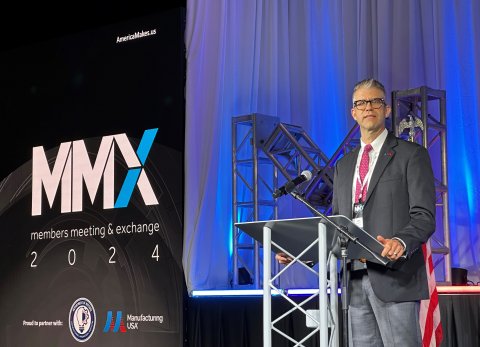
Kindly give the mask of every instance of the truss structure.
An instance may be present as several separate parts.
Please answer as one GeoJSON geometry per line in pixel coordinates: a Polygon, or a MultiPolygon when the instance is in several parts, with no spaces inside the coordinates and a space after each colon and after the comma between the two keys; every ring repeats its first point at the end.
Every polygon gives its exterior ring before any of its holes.
{"type": "MultiPolygon", "coordinates": [[[[279,118],[260,114],[251,114],[232,118],[232,131],[233,213],[232,227],[238,222],[278,219],[278,206],[272,196],[273,191],[277,186],[277,171],[270,159],[264,153],[262,149],[265,142],[279,123],[279,118]]],[[[256,241],[236,227],[233,227],[232,282],[233,286],[253,284],[255,288],[261,288],[260,275],[260,259],[261,245],[256,241]],[[240,268],[244,278],[239,276],[240,268]]],[[[278,272],[278,265],[274,261],[273,272],[278,272]]]]}
{"type": "Polygon", "coordinates": [[[392,92],[392,126],[396,136],[411,140],[421,144],[428,149],[431,158],[435,179],[437,216],[436,231],[431,239],[431,246],[437,283],[451,284],[451,278],[450,239],[448,210],[447,147],[446,134],[447,130],[446,119],[446,90],[438,90],[424,86],[417,88],[392,92]]]}
{"type": "MultiPolygon", "coordinates": [[[[331,207],[333,187],[333,174],[336,161],[359,144],[357,125],[352,128],[331,158],[327,157],[304,130],[298,126],[279,122],[277,117],[258,114],[252,114],[232,118],[232,127],[233,201],[233,225],[238,222],[278,219],[278,203],[272,196],[273,191],[279,186],[299,175],[303,170],[310,170],[315,176],[310,182],[306,182],[297,188],[310,202],[317,209],[327,215],[331,213],[331,207]]],[[[239,278],[239,268],[245,268],[252,279],[255,288],[261,288],[260,267],[260,253],[262,249],[261,245],[237,228],[234,228],[233,243],[233,269],[232,281],[234,285],[249,284],[239,278]]],[[[277,262],[273,262],[272,275],[278,273],[279,267],[277,262]]]]}
{"type": "Polygon", "coordinates": [[[267,156],[275,166],[282,174],[282,180],[289,181],[299,175],[305,170],[311,171],[314,177],[313,181],[307,182],[298,188],[304,192],[311,203],[316,207],[324,211],[328,210],[331,200],[333,184],[333,171],[332,167],[328,166],[329,159],[301,127],[280,122],[264,145],[263,149],[267,156]]]}

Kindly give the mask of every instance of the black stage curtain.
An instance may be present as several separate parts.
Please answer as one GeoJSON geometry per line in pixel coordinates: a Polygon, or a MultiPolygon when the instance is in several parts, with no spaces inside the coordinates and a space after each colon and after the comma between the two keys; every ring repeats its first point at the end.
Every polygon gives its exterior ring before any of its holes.
{"type": "Polygon", "coordinates": [[[457,295],[439,295],[439,299],[444,339],[441,347],[473,347],[480,346],[480,295],[468,295],[461,294],[457,295]]]}
{"type": "MultiPolygon", "coordinates": [[[[262,297],[204,297],[202,298],[189,298],[187,312],[188,319],[186,335],[188,339],[188,347],[258,347],[263,346],[262,297]]],[[[302,313],[295,311],[277,323],[276,327],[288,335],[296,337],[307,335],[312,329],[306,327],[306,320],[302,313]]],[[[278,317],[291,308],[292,306],[282,298],[274,297],[272,301],[272,317],[278,317]]],[[[272,346],[285,347],[293,345],[287,339],[276,332],[272,332],[272,346]]],[[[304,345],[309,346],[318,346],[318,337],[313,335],[304,345]]],[[[304,309],[312,309],[315,303],[308,303],[304,309]]],[[[292,298],[298,302],[302,299],[292,298]]]]}
{"type": "MultiPolygon", "coordinates": [[[[186,346],[193,347],[263,347],[262,297],[193,297],[187,299],[186,346]]],[[[480,305],[480,295],[439,295],[444,339],[441,347],[475,347],[480,346],[480,327],[479,323],[480,305]]],[[[279,321],[275,326],[289,336],[299,340],[311,332],[311,328],[306,328],[306,319],[302,313],[296,311],[279,321]]],[[[275,296],[272,300],[272,317],[278,317],[293,307],[285,299],[275,296]]],[[[272,332],[272,345],[276,347],[287,347],[295,345],[277,332],[272,332]]],[[[303,344],[307,347],[317,347],[319,343],[317,333],[303,344]]],[[[310,302],[303,307],[309,309],[314,308],[315,303],[310,302]]],[[[299,302],[305,299],[305,297],[291,297],[294,301],[299,302]]],[[[339,317],[339,330],[342,325],[340,312],[339,317]]],[[[340,332],[340,345],[343,337],[340,332]]]]}

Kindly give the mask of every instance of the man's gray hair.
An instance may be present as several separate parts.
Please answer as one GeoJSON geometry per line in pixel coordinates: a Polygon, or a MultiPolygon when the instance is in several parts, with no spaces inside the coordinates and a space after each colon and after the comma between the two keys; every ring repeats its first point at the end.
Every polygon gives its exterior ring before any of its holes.
{"type": "Polygon", "coordinates": [[[376,88],[382,91],[386,97],[386,93],[384,85],[378,81],[372,78],[368,78],[370,79],[365,79],[355,84],[352,95],[352,101],[354,101],[353,96],[358,89],[363,88],[376,88]]]}

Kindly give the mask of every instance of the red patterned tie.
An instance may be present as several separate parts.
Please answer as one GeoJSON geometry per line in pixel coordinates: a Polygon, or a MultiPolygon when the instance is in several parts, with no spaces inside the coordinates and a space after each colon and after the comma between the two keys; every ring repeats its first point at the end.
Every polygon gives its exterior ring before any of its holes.
{"type": "Polygon", "coordinates": [[[364,180],[368,172],[369,166],[369,153],[372,149],[371,144],[367,144],[364,149],[360,163],[359,170],[359,179],[356,180],[355,202],[360,202],[358,200],[365,201],[365,197],[367,193],[367,188],[368,184],[364,180]]]}

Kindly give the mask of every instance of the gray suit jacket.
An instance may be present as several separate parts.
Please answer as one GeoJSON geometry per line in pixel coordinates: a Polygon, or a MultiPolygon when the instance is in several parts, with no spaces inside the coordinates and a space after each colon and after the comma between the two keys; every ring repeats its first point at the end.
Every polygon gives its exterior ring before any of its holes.
{"type": "MultiPolygon", "coordinates": [[[[373,236],[381,235],[386,238],[398,237],[406,243],[407,258],[396,262],[394,269],[368,262],[367,268],[372,287],[378,298],[386,302],[414,301],[428,298],[429,294],[425,263],[421,247],[435,231],[435,195],[434,178],[430,158],[427,150],[420,145],[402,140],[389,133],[380,152],[369,183],[363,214],[364,229],[373,236]]],[[[333,214],[339,214],[352,218],[352,187],[359,147],[350,152],[337,162],[334,177],[333,214]]]]}

